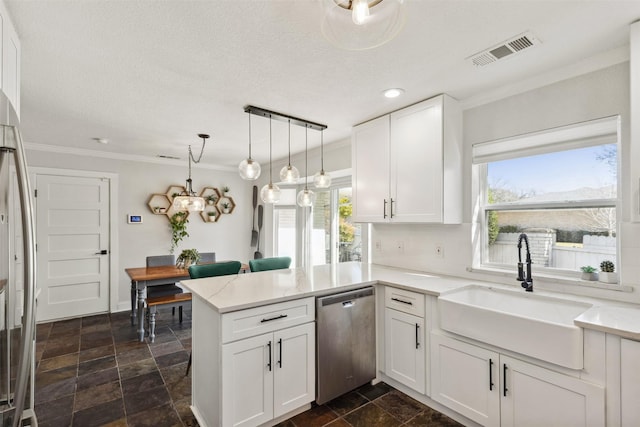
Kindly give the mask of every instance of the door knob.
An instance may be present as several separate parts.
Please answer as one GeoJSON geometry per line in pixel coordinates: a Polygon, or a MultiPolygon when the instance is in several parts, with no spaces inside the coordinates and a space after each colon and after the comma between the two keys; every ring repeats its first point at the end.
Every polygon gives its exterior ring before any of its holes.
{"type": "Polygon", "coordinates": [[[108,250],[105,249],[95,253],[97,255],[104,255],[108,254],[108,250]]]}

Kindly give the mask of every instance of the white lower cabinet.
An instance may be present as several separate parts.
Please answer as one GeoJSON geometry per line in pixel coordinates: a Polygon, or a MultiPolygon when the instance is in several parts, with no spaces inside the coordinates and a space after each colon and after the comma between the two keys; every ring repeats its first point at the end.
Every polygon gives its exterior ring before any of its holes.
{"type": "Polygon", "coordinates": [[[385,374],[405,385],[421,393],[425,394],[426,366],[426,354],[425,325],[424,318],[398,311],[390,308],[385,308],[385,374]]]}
{"type": "Polygon", "coordinates": [[[554,371],[442,335],[435,333],[431,335],[431,398],[483,426],[563,426],[605,426],[605,414],[604,387],[584,381],[578,378],[554,371]]]}
{"type": "Polygon", "coordinates": [[[640,395],[640,342],[627,339],[621,339],[620,358],[620,365],[621,417],[621,426],[626,427],[637,426],[640,421],[640,405],[637,403],[640,395]]]}
{"type": "Polygon", "coordinates": [[[301,325],[229,343],[222,346],[222,388],[223,426],[256,426],[285,414],[315,399],[315,323],[301,325]]]}

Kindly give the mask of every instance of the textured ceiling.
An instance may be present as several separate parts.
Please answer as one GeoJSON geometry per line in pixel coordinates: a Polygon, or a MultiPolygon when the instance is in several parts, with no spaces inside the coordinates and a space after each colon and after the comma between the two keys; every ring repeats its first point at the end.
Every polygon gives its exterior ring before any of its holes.
{"type": "MultiPolygon", "coordinates": [[[[628,43],[628,25],[640,17],[640,1],[430,1],[406,0],[407,24],[396,38],[380,48],[356,52],[337,49],[323,38],[320,28],[322,13],[320,3],[312,0],[111,1],[107,0],[4,0],[22,43],[22,127],[26,142],[149,156],[161,154],[185,158],[188,144],[200,144],[196,133],[210,133],[214,142],[206,151],[202,162],[235,167],[247,153],[248,119],[242,106],[251,104],[327,125],[325,144],[348,137],[353,125],[445,91],[459,100],[479,99],[485,94],[528,81],[616,49],[623,52],[628,43]],[[464,58],[528,30],[543,43],[514,57],[477,69],[464,58]],[[389,87],[403,87],[407,93],[394,100],[385,99],[380,92],[389,87]],[[94,143],[93,137],[108,138],[107,145],[94,143]]],[[[262,161],[268,158],[268,121],[253,116],[254,158],[262,161]]],[[[286,156],[286,124],[274,122],[274,159],[286,156]]],[[[292,152],[304,151],[304,129],[293,127],[292,152]]],[[[319,145],[319,133],[309,131],[309,148],[319,145]]]]}

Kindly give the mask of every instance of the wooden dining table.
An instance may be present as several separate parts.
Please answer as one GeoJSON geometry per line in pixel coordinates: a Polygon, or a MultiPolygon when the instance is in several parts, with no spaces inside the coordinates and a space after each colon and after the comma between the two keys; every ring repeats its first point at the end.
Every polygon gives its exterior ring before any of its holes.
{"type": "MultiPolygon", "coordinates": [[[[164,285],[171,281],[178,281],[191,278],[187,269],[178,267],[174,265],[169,265],[165,266],[144,267],[126,268],[125,271],[131,280],[131,324],[135,326],[137,318],[137,328],[139,339],[143,343],[145,334],[144,323],[145,290],[147,286],[164,285]]],[[[240,272],[245,272],[249,271],[249,265],[242,263],[240,272]]]]}

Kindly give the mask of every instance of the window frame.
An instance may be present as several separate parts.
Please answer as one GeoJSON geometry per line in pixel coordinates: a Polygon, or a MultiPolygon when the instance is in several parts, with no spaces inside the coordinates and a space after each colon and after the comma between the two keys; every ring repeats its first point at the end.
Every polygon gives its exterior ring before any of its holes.
{"type": "MultiPolygon", "coordinates": [[[[478,270],[516,272],[516,266],[489,261],[489,228],[487,222],[488,212],[493,211],[553,210],[567,208],[571,209],[590,208],[614,208],[616,215],[616,252],[615,259],[616,271],[621,272],[620,260],[621,198],[621,170],[620,115],[603,118],[498,140],[474,144],[472,148],[472,197],[475,202],[473,206],[473,269],[478,270]],[[526,157],[538,154],[543,154],[616,143],[616,196],[611,198],[565,201],[488,203],[488,163],[498,161],[526,157]]],[[[534,272],[545,277],[578,280],[581,272],[561,268],[532,265],[534,272]]],[[[611,286],[601,285],[609,290],[611,286]]]]}

